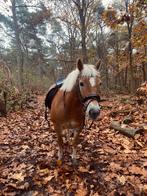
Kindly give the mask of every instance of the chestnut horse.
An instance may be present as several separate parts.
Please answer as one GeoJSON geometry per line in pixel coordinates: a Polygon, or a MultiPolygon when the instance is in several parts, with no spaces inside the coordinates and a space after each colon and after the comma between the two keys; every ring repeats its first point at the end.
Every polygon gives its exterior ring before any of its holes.
{"type": "MultiPolygon", "coordinates": [[[[65,79],[61,87],[58,91],[54,97],[52,101],[50,113],[51,115],[51,120],[53,123],[55,132],[57,133],[58,145],[59,145],[58,158],[60,160],[62,160],[63,154],[63,142],[62,133],[63,129],[74,129],[74,135],[72,149],[73,147],[72,158],[73,162],[76,163],[76,147],[78,143],[78,137],[84,126],[86,116],[93,120],[96,120],[100,113],[99,98],[100,88],[101,82],[99,73],[97,67],[93,65],[83,64],[79,58],[76,65],[76,69],[69,73],[65,79]]],[[[99,66],[100,63],[96,64],[99,66]]]]}

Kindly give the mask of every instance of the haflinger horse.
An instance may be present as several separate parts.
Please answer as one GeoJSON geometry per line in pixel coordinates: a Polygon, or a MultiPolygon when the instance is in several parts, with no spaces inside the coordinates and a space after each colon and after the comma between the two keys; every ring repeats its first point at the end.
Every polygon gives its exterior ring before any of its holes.
{"type": "Polygon", "coordinates": [[[96,66],[92,65],[85,64],[78,58],[76,65],[76,69],[69,73],[65,79],[62,85],[54,97],[51,104],[50,114],[51,120],[53,123],[55,132],[57,133],[58,144],[59,146],[58,156],[58,160],[62,161],[63,155],[63,144],[62,131],[65,129],[70,129],[74,130],[74,135],[72,147],[73,149],[72,153],[72,157],[73,163],[76,163],[76,149],[78,142],[78,138],[80,133],[84,127],[86,115],[87,117],[93,120],[96,120],[100,113],[99,98],[100,100],[100,86],[101,84],[100,75],[98,71],[99,63],[96,66]]]}

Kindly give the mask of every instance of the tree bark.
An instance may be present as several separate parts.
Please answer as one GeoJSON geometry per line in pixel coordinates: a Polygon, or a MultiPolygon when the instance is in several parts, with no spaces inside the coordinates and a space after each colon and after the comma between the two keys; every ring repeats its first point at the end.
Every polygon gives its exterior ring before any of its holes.
{"type": "Polygon", "coordinates": [[[24,83],[23,78],[23,58],[21,46],[21,42],[19,36],[19,29],[17,17],[16,8],[16,0],[12,0],[11,2],[12,6],[12,15],[14,27],[15,38],[16,44],[16,56],[17,64],[18,74],[19,88],[23,88],[24,83]]]}
{"type": "MultiPolygon", "coordinates": [[[[133,22],[134,18],[133,20],[133,15],[131,15],[130,18],[129,22],[128,20],[127,23],[128,36],[129,42],[128,50],[129,54],[129,66],[130,82],[130,91],[133,92],[135,91],[134,84],[134,75],[133,64],[132,49],[133,51],[132,43],[131,38],[132,40],[132,30],[133,22]]],[[[126,0],[125,4],[126,8],[126,13],[128,13],[129,2],[130,1],[126,0]]]]}
{"type": "Polygon", "coordinates": [[[104,62],[105,66],[105,70],[106,82],[106,87],[109,88],[109,79],[108,68],[107,63],[108,65],[107,61],[107,57],[106,50],[107,52],[106,47],[105,40],[103,31],[103,27],[99,24],[101,34],[102,42],[102,49],[101,47],[102,54],[102,58],[104,62]]]}
{"type": "MultiPolygon", "coordinates": [[[[147,75],[145,66],[146,68],[147,64],[144,60],[142,63],[142,67],[143,77],[143,81],[146,81],[147,79],[147,75]]],[[[143,56],[146,56],[147,54],[147,49],[145,45],[144,47],[145,55],[143,56]]]]}

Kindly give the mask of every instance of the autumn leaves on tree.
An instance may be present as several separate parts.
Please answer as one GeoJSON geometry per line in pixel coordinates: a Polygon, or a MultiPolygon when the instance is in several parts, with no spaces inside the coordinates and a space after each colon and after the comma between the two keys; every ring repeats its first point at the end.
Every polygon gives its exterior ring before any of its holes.
{"type": "Polygon", "coordinates": [[[108,7],[108,9],[104,12],[103,16],[105,21],[108,26],[116,32],[116,34],[123,33],[127,35],[127,45],[124,52],[118,53],[120,52],[117,53],[115,59],[112,60],[117,62],[118,69],[120,73],[124,68],[125,79],[124,84],[126,87],[129,83],[131,92],[133,92],[134,91],[136,86],[135,82],[139,75],[144,82],[147,79],[145,67],[146,62],[147,58],[146,53],[147,41],[147,37],[145,21],[145,13],[146,5],[145,1],[135,1],[129,2],[131,1],[126,0],[122,6],[120,3],[120,8],[118,9],[113,8],[115,7],[108,7]],[[138,71],[138,67],[142,67],[139,69],[138,71]],[[141,70],[142,74],[139,73],[141,70]]]}

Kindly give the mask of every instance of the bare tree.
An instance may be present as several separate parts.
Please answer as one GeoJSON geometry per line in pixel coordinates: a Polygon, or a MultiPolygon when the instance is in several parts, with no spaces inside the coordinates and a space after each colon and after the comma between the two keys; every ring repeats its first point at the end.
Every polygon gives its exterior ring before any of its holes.
{"type": "Polygon", "coordinates": [[[87,41],[89,33],[92,29],[94,24],[95,18],[95,14],[94,14],[98,5],[100,1],[98,0],[71,0],[73,1],[66,0],[61,1],[63,2],[59,1],[59,5],[57,2],[56,4],[58,11],[55,13],[59,12],[58,13],[57,19],[58,18],[63,22],[69,24],[72,28],[76,29],[79,33],[81,42],[81,47],[83,60],[85,63],[88,62],[87,45],[87,41]]]}

